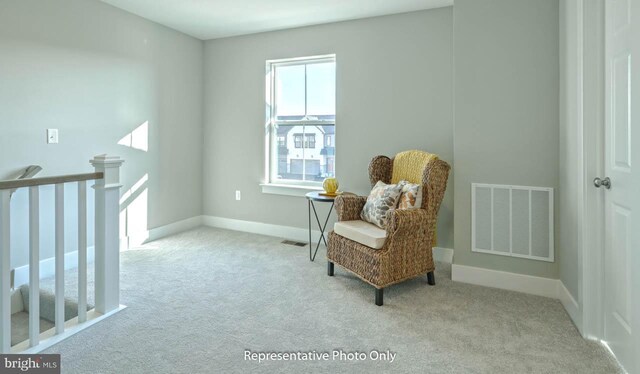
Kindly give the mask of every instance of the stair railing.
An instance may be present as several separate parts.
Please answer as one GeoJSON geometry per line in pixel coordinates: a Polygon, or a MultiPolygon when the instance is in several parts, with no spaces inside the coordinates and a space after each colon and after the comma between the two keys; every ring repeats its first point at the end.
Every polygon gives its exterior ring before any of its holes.
{"type": "Polygon", "coordinates": [[[90,162],[95,170],[91,173],[5,181],[0,181],[0,353],[37,352],[69,336],[123,308],[120,303],[119,266],[119,214],[120,182],[119,169],[124,161],[117,157],[101,155],[93,158],[90,162]],[[11,319],[10,218],[11,214],[10,199],[13,189],[29,188],[29,340],[11,347],[11,319]],[[40,334],[39,294],[40,236],[39,217],[40,213],[39,200],[39,188],[46,185],[55,185],[55,328],[40,334]],[[70,321],[65,321],[64,262],[65,257],[64,228],[65,207],[64,202],[65,183],[77,183],[78,191],[78,229],[78,316],[70,321]],[[93,187],[95,191],[95,308],[87,312],[87,181],[95,181],[93,187]]]}

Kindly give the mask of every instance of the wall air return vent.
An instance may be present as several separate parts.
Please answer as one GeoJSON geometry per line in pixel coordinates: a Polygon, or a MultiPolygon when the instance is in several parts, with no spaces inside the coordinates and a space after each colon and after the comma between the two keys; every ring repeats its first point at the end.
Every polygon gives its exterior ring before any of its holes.
{"type": "Polygon", "coordinates": [[[554,262],[554,211],[553,188],[547,188],[505,185],[483,184],[473,183],[472,188],[472,252],[478,252],[531,259],[554,262]]]}

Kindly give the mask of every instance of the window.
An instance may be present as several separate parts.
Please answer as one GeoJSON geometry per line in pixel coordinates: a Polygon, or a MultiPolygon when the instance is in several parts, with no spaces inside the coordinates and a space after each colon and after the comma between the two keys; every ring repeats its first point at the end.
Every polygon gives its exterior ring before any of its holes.
{"type": "Polygon", "coordinates": [[[278,147],[286,147],[286,136],[282,135],[278,135],[277,142],[278,140],[278,147]]]}
{"type": "Polygon", "coordinates": [[[315,149],[315,134],[306,134],[305,137],[305,148],[314,149],[315,149]]]}
{"type": "Polygon", "coordinates": [[[295,148],[302,148],[303,140],[303,134],[297,134],[295,135],[294,136],[294,140],[295,148]]]}
{"type": "Polygon", "coordinates": [[[304,148],[313,149],[315,148],[315,134],[295,134],[294,137],[294,144],[295,148],[303,148],[303,140],[302,140],[304,137],[304,148]]]}
{"type": "Polygon", "coordinates": [[[335,130],[336,64],[335,55],[315,57],[267,61],[266,78],[266,102],[268,158],[266,177],[268,183],[319,186],[324,178],[335,176],[335,130]]]}

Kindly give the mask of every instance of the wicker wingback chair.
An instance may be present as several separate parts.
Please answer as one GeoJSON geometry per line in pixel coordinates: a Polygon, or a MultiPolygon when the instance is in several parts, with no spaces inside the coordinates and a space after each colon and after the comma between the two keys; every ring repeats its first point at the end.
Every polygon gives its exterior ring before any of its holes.
{"type": "MultiPolygon", "coordinates": [[[[372,186],[381,181],[388,183],[397,183],[400,177],[412,183],[423,183],[423,200],[421,209],[393,211],[389,219],[383,246],[379,249],[374,249],[339,235],[334,231],[330,232],[327,250],[328,266],[328,276],[334,276],[334,263],[339,265],[375,287],[375,304],[381,306],[383,302],[383,288],[427,273],[429,285],[435,285],[434,266],[432,251],[434,241],[437,216],[445,191],[450,167],[447,163],[428,153],[419,151],[408,151],[400,153],[393,159],[383,156],[377,156],[372,159],[369,166],[369,177],[372,186]]],[[[335,206],[339,221],[347,221],[360,220],[360,213],[368,197],[352,195],[344,195],[335,199],[335,206]]]]}

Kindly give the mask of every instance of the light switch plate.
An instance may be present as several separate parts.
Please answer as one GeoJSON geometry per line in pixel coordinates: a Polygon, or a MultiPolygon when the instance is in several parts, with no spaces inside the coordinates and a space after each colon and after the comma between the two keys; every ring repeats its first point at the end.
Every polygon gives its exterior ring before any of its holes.
{"type": "Polygon", "coordinates": [[[59,140],[58,135],[58,129],[47,129],[47,143],[50,144],[57,144],[59,140]]]}

